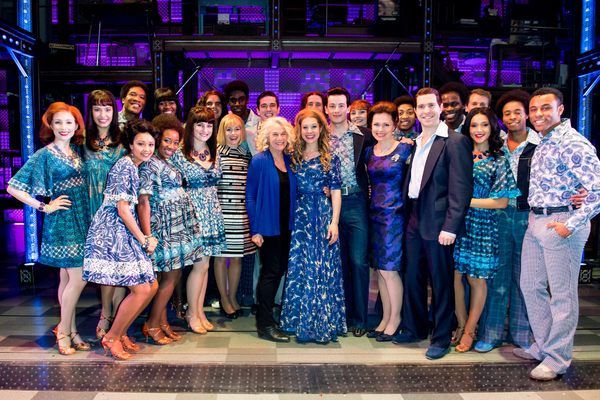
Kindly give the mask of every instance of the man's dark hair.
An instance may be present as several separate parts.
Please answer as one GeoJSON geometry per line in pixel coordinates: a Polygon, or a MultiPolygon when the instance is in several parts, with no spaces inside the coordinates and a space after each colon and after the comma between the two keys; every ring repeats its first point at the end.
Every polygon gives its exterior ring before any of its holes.
{"type": "Polygon", "coordinates": [[[149,87],[144,83],[138,80],[132,80],[134,81],[130,81],[123,85],[120,91],[120,99],[124,99],[127,95],[131,88],[135,87],[139,87],[143,89],[144,91],[146,96],[146,100],[147,100],[151,93],[149,87]]]}
{"type": "Polygon", "coordinates": [[[441,96],[437,90],[433,88],[425,87],[427,88],[421,88],[415,95],[415,107],[416,109],[417,98],[420,96],[428,95],[429,94],[434,94],[439,105],[441,106],[441,96]]]}
{"type": "Polygon", "coordinates": [[[233,91],[239,91],[237,90],[244,92],[245,95],[248,100],[249,98],[249,88],[248,86],[245,82],[237,80],[229,83],[227,85],[225,89],[225,96],[227,101],[229,101],[230,96],[233,91]]]}
{"type": "Polygon", "coordinates": [[[303,95],[301,102],[301,109],[303,109],[307,107],[308,98],[311,96],[315,95],[320,97],[324,108],[326,105],[326,98],[324,94],[320,92],[316,91],[311,91],[313,92],[308,92],[303,95]]]}
{"type": "Polygon", "coordinates": [[[280,105],[278,97],[274,92],[270,91],[264,91],[258,96],[257,101],[257,107],[260,108],[260,100],[265,97],[274,97],[276,100],[277,107],[281,106],[280,105]]]}
{"type": "Polygon", "coordinates": [[[525,91],[520,89],[516,89],[505,93],[499,98],[496,104],[495,112],[500,120],[502,120],[503,114],[503,109],[506,104],[510,102],[519,102],[522,104],[526,114],[529,114],[529,104],[531,96],[525,91]]]}
{"type": "Polygon", "coordinates": [[[551,94],[556,98],[558,102],[558,106],[562,105],[564,101],[563,95],[561,91],[555,88],[549,87],[542,87],[544,88],[537,89],[531,96],[532,98],[537,96],[541,96],[551,94]]]}
{"type": "Polygon", "coordinates": [[[397,109],[400,105],[404,104],[408,104],[412,106],[414,108],[416,107],[416,103],[415,98],[409,95],[402,95],[404,96],[397,97],[393,102],[397,109]]]}
{"type": "Polygon", "coordinates": [[[346,104],[348,107],[351,103],[351,98],[349,93],[345,88],[339,87],[335,87],[330,89],[327,91],[327,100],[325,104],[324,105],[325,107],[328,103],[328,100],[330,96],[337,95],[344,95],[346,98],[346,104]]]}
{"type": "Polygon", "coordinates": [[[439,90],[440,98],[445,94],[452,92],[456,92],[459,96],[464,107],[468,104],[470,93],[466,86],[464,84],[457,82],[448,82],[442,86],[439,90]]]}

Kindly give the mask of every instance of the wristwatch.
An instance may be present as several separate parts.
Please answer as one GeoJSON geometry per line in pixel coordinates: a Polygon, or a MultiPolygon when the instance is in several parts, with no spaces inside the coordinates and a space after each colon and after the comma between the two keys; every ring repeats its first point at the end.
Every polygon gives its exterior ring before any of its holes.
{"type": "Polygon", "coordinates": [[[46,204],[44,202],[40,202],[39,207],[38,205],[38,210],[42,212],[44,212],[46,204]]]}

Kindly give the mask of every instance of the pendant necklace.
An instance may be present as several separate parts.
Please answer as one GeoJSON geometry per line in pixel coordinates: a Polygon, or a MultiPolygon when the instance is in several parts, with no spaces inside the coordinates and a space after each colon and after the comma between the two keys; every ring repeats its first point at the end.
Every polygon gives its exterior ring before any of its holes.
{"type": "Polygon", "coordinates": [[[60,155],[66,158],[72,162],[74,162],[75,158],[75,154],[73,152],[70,156],[65,153],[67,152],[63,152],[55,143],[54,145],[55,149],[59,152],[60,155]]]}
{"type": "Polygon", "coordinates": [[[479,152],[479,154],[473,154],[473,159],[482,159],[486,158],[490,155],[490,151],[488,150],[487,150],[483,152],[479,152]]]}
{"type": "Polygon", "coordinates": [[[199,152],[195,150],[194,149],[192,153],[194,158],[197,158],[201,160],[202,161],[206,161],[207,157],[211,156],[210,155],[210,153],[208,149],[204,149],[204,151],[199,152]]]}

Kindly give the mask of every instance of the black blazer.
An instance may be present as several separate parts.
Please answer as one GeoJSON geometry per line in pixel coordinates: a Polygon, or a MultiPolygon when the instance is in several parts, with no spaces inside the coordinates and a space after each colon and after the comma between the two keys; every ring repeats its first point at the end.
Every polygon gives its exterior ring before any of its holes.
{"type": "Polygon", "coordinates": [[[366,148],[375,144],[375,141],[372,135],[371,130],[363,127],[357,127],[363,135],[353,133],[353,139],[354,155],[356,179],[359,186],[367,199],[369,196],[369,180],[366,166],[364,158],[366,148]]]}
{"type": "MultiPolygon", "coordinates": [[[[448,128],[448,137],[435,136],[429,140],[434,140],[427,159],[425,166],[418,199],[419,231],[423,239],[431,241],[437,241],[441,230],[452,233],[459,237],[464,236],[465,232],[464,220],[470,206],[470,202],[473,196],[473,169],[472,148],[469,138],[448,128]]],[[[404,204],[408,204],[408,192],[416,146],[415,144],[408,173],[404,183],[403,196],[404,204]]]]}

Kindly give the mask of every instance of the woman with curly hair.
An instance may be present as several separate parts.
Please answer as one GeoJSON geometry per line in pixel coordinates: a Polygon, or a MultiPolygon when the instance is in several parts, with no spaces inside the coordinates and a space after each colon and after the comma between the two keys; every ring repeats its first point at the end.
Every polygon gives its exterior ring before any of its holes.
{"type": "Polygon", "coordinates": [[[93,219],[86,239],[83,280],[104,285],[129,287],[130,292],[121,303],[109,331],[103,336],[102,343],[106,353],[109,349],[114,359],[125,360],[132,356],[126,351],[139,351],[141,347],[131,342],[127,334],[128,328],[153,297],[158,287],[149,255],[153,254],[158,242],[153,235],[145,235],[139,225],[135,207],[138,202],[139,179],[138,170],[141,164],[148,161],[153,155],[157,133],[149,122],[139,119],[125,123],[121,135],[121,141],[128,154],[118,161],[109,173],[103,202],[93,219]]]}
{"type": "Polygon", "coordinates": [[[455,273],[454,285],[455,289],[455,306],[458,325],[457,335],[463,334],[454,341],[459,341],[456,352],[469,352],[475,338],[475,330],[486,302],[487,292],[487,279],[493,278],[498,271],[499,255],[498,216],[496,210],[507,208],[509,199],[520,195],[508,161],[502,152],[503,142],[500,137],[500,130],[496,114],[488,107],[471,109],[464,123],[463,134],[470,136],[473,149],[473,162],[474,192],[465,221],[466,235],[461,238],[457,238],[454,251],[455,273]],[[467,280],[470,287],[470,300],[468,315],[465,303],[465,291],[463,283],[463,274],[467,274],[467,280]]]}
{"type": "Polygon", "coordinates": [[[294,208],[296,196],[296,178],[291,166],[290,154],[293,148],[294,137],[293,128],[283,117],[273,117],[262,123],[256,142],[257,154],[253,157],[248,170],[245,196],[247,213],[253,242],[261,248],[260,255],[262,265],[257,290],[258,307],[257,318],[257,330],[260,337],[264,336],[273,341],[282,342],[289,342],[290,338],[279,330],[273,318],[273,309],[275,296],[281,280],[287,269],[292,231],[294,226],[294,208]]]}
{"type": "Polygon", "coordinates": [[[318,342],[337,341],[338,333],[345,334],[347,330],[345,311],[345,300],[341,264],[338,225],[341,203],[341,189],[340,160],[329,152],[329,133],[326,119],[322,113],[314,109],[305,109],[297,113],[295,127],[296,138],[292,160],[292,168],[296,174],[297,188],[294,228],[291,238],[291,246],[285,290],[280,321],[280,328],[285,331],[295,331],[298,340],[303,341],[314,340],[318,342]],[[325,194],[324,188],[329,188],[331,195],[331,203],[325,194]]]}
{"type": "Polygon", "coordinates": [[[90,344],[82,340],[77,331],[75,320],[75,310],[80,294],[87,283],[82,280],[82,267],[84,260],[84,247],[90,220],[88,194],[83,172],[83,161],[75,149],[84,141],[84,127],[83,118],[77,108],[61,102],[52,103],[43,116],[40,132],[40,140],[48,145],[37,151],[13,177],[8,183],[7,192],[18,200],[48,215],[44,219],[42,235],[42,242],[39,262],[60,269],[60,280],[58,291],[61,319],[54,331],[59,352],[64,355],[72,355],[77,350],[90,350],[90,344]],[[30,195],[48,197],[52,200],[47,205],[30,195]]]}

